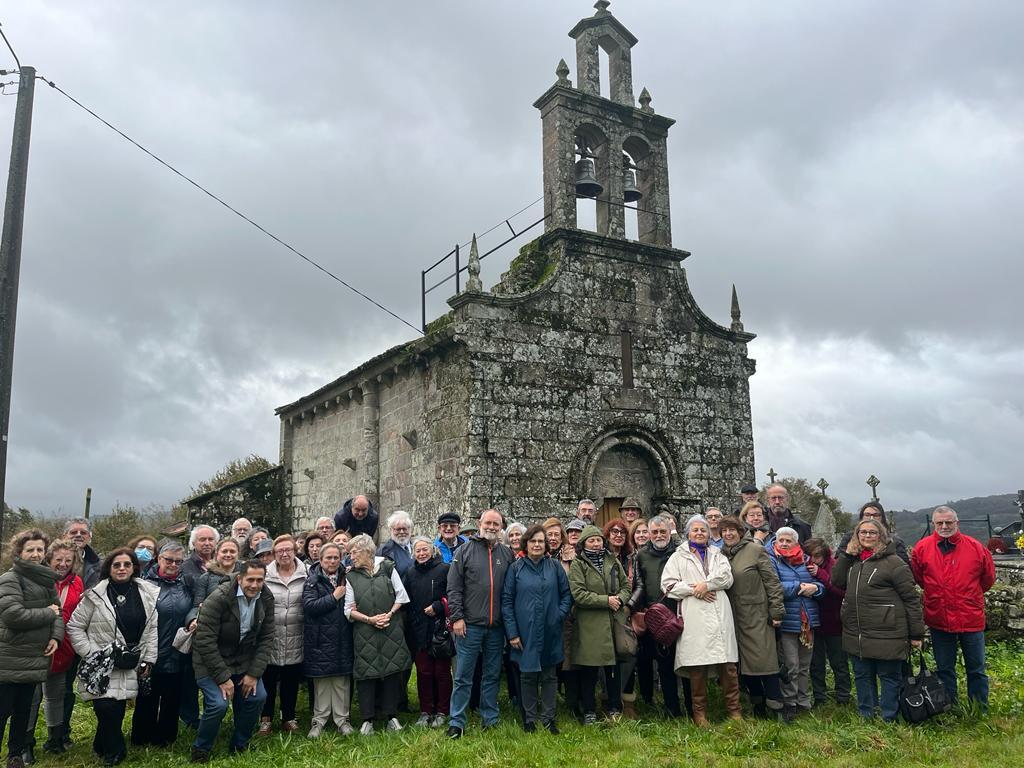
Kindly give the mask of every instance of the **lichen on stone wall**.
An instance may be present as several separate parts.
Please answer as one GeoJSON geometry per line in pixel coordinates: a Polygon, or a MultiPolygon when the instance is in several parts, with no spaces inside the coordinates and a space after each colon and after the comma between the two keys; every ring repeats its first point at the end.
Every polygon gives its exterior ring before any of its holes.
{"type": "Polygon", "coordinates": [[[537,288],[549,279],[556,271],[559,261],[558,253],[552,253],[540,247],[540,237],[522,246],[518,255],[511,263],[508,270],[502,274],[500,282],[493,289],[493,293],[500,295],[510,295],[523,293],[537,288]]]}

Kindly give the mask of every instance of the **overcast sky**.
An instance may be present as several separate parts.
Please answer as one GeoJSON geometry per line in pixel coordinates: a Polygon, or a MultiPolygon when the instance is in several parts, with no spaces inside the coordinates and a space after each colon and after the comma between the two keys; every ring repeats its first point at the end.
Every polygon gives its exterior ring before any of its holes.
{"type": "MultiPolygon", "coordinates": [[[[882,478],[879,494],[890,506],[911,508],[1024,487],[1024,301],[1024,90],[1024,5],[1018,2],[700,2],[617,0],[610,9],[641,40],[633,51],[634,89],[649,88],[657,112],[677,119],[669,140],[674,245],[694,253],[685,264],[696,299],[713,319],[728,324],[730,285],[736,283],[759,372],[751,379],[757,471],[826,479],[848,508],[865,500],[869,473],[882,478]]],[[[540,120],[531,103],[553,83],[562,56],[577,78],[570,29],[592,6],[575,0],[308,2],[43,0],[3,4],[0,20],[22,61],[307,254],[418,325],[420,268],[541,196],[540,120]]],[[[45,513],[75,514],[91,485],[96,514],[121,504],[172,504],[233,458],[255,452],[277,461],[279,426],[273,411],[413,333],[237,219],[41,83],[36,94],[19,305],[7,486],[7,502],[45,513]]],[[[0,145],[5,159],[16,98],[0,98],[0,145]]],[[[506,248],[483,263],[485,281],[495,281],[514,253],[506,248]]],[[[515,221],[524,225],[541,216],[537,205],[515,221]]],[[[429,315],[445,310],[440,290],[429,315]]]]}

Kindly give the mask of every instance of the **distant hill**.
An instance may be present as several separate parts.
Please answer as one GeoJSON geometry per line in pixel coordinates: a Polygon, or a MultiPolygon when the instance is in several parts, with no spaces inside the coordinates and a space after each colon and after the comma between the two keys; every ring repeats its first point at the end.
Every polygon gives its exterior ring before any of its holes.
{"type": "Polygon", "coordinates": [[[898,533],[908,544],[916,542],[925,532],[927,522],[934,507],[944,503],[955,509],[961,521],[981,518],[981,522],[962,522],[961,530],[985,543],[988,538],[988,530],[984,520],[987,514],[991,517],[992,528],[997,529],[1009,523],[1020,519],[1018,509],[1015,504],[1016,494],[1011,493],[964,499],[953,501],[937,502],[931,506],[913,511],[905,510],[892,511],[898,533]]]}

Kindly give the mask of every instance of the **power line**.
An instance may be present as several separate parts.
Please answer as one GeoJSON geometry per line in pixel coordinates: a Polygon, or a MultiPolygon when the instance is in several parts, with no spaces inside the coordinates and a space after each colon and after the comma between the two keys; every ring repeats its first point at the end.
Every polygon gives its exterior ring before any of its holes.
{"type": "Polygon", "coordinates": [[[1,27],[0,29],[0,34],[11,53],[16,63],[17,67],[20,71],[21,67],[20,61],[13,48],[3,32],[1,27]]]}
{"type": "Polygon", "coordinates": [[[293,246],[279,237],[184,173],[136,141],[51,81],[43,77],[37,77],[87,113],[185,181],[234,214],[312,266],[395,319],[422,335],[423,331],[396,313],[346,281],[303,253],[293,246]]]}

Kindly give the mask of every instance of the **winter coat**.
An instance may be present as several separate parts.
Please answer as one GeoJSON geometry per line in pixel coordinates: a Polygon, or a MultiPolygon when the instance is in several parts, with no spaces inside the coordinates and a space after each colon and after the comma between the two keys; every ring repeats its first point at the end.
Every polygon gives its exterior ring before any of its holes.
{"type": "Polygon", "coordinates": [[[192,552],[184,561],[181,567],[181,572],[186,583],[190,589],[194,589],[194,584],[202,575],[206,573],[210,565],[214,564],[215,560],[204,561],[200,555],[196,552],[192,552]]]}
{"type": "Polygon", "coordinates": [[[237,568],[230,573],[224,572],[215,561],[210,561],[207,571],[193,581],[192,585],[193,606],[186,619],[186,623],[189,623],[198,616],[200,605],[216,588],[228,581],[235,580],[237,568]]]}
{"type": "Polygon", "coordinates": [[[522,650],[510,649],[511,660],[517,663],[521,672],[539,672],[544,668],[560,664],[564,658],[562,630],[572,605],[567,575],[558,562],[546,557],[535,563],[530,557],[517,559],[506,575],[502,593],[502,613],[506,636],[510,640],[518,637],[522,643],[522,650]]]}
{"type": "Polygon", "coordinates": [[[17,558],[10,570],[0,576],[0,683],[36,683],[45,681],[50,671],[51,659],[42,654],[50,640],[63,641],[65,627],[63,619],[54,613],[50,606],[59,604],[55,585],[56,574],[49,567],[17,558]]]}
{"type": "Polygon", "coordinates": [[[404,584],[405,575],[412,566],[414,561],[410,551],[402,547],[391,539],[389,539],[377,547],[376,555],[383,557],[393,562],[399,575],[403,580],[404,584]]]}
{"type": "Polygon", "coordinates": [[[186,619],[192,608],[193,597],[185,582],[183,575],[179,573],[174,579],[169,580],[160,576],[158,566],[154,566],[146,570],[143,580],[157,589],[159,594],[156,604],[158,619],[158,657],[153,671],[160,673],[179,673],[188,667],[188,659],[173,647],[172,643],[178,629],[186,625],[186,619]]]}
{"type": "Polygon", "coordinates": [[[667,596],[680,601],[678,610],[684,621],[684,629],[676,643],[674,664],[677,674],[686,674],[687,667],[719,664],[738,661],[738,647],[731,604],[726,591],[733,583],[733,573],[728,559],[720,550],[712,546],[707,547],[704,561],[685,541],[676,550],[665,565],[662,573],[661,586],[667,596]],[[716,599],[710,602],[694,597],[692,585],[700,582],[706,582],[709,590],[716,592],[716,599]]]}
{"type": "MultiPolygon", "coordinates": [[[[66,627],[85,590],[82,578],[71,570],[64,580],[55,583],[55,587],[59,601],[63,591],[62,619],[66,627]]],[[[70,638],[65,631],[64,637],[52,659],[50,670],[51,674],[66,672],[71,666],[76,657],[70,638]]]]}
{"type": "MultiPolygon", "coordinates": [[[[637,551],[633,576],[633,590],[627,605],[631,611],[643,611],[662,596],[661,581],[662,572],[669,558],[676,550],[678,543],[671,540],[664,549],[657,549],[650,541],[637,551]]],[[[675,601],[668,601],[675,610],[675,601]]]]}
{"type": "Polygon", "coordinates": [[[940,547],[941,537],[934,533],[918,541],[913,550],[911,565],[915,580],[924,590],[924,621],[930,627],[950,633],[982,632],[986,626],[984,594],[995,582],[994,563],[990,552],[976,539],[959,532],[947,539],[944,545],[952,550],[945,555],[940,547]]]}
{"type": "Polygon", "coordinates": [[[193,640],[193,662],[196,678],[211,677],[218,686],[235,675],[248,675],[258,678],[262,677],[273,649],[275,612],[273,595],[265,584],[257,597],[252,626],[243,641],[240,636],[240,613],[237,594],[238,587],[237,580],[231,580],[216,588],[204,601],[193,640]]]}
{"type": "MultiPolygon", "coordinates": [[[[357,681],[383,678],[410,668],[412,661],[404,635],[403,612],[395,613],[386,628],[378,629],[361,620],[353,624],[354,663],[354,677],[357,681]]],[[[391,580],[394,565],[391,561],[384,559],[375,562],[372,574],[356,568],[347,575],[348,586],[359,612],[365,616],[378,615],[390,611],[396,602],[396,592],[391,580]]]]}
{"type": "Polygon", "coordinates": [[[81,551],[82,559],[82,573],[81,575],[85,591],[97,585],[100,579],[101,559],[94,549],[87,544],[81,551]]]}
{"type": "Polygon", "coordinates": [[[825,589],[825,593],[819,602],[820,624],[818,631],[822,636],[837,637],[842,636],[841,607],[846,590],[833,583],[831,577],[836,561],[828,547],[825,547],[823,561],[813,578],[822,584],[825,589]]]}
{"type": "Polygon", "coordinates": [[[504,579],[507,570],[515,559],[511,549],[497,541],[491,548],[482,537],[475,535],[456,550],[449,568],[448,583],[448,598],[452,621],[464,620],[467,624],[486,627],[501,626],[501,598],[504,579]]]}
{"type": "Polygon", "coordinates": [[[444,608],[441,600],[447,596],[447,586],[449,566],[443,562],[440,556],[435,555],[423,564],[415,563],[402,580],[411,601],[403,608],[407,621],[410,647],[416,650],[428,650],[436,621],[444,618],[444,608]],[[433,607],[434,617],[428,616],[422,611],[429,606],[433,607]]]}
{"type": "Polygon", "coordinates": [[[832,583],[847,590],[842,606],[843,648],[849,653],[863,658],[886,660],[906,660],[909,655],[909,641],[923,638],[925,629],[920,601],[910,569],[896,553],[895,545],[891,543],[862,562],[858,556],[842,553],[832,572],[832,583]]]}
{"type": "Polygon", "coordinates": [[[733,576],[733,584],[727,591],[733,614],[741,671],[745,675],[774,675],[779,671],[775,630],[770,622],[784,618],[785,610],[782,588],[777,572],[762,545],[747,534],[734,546],[724,545],[723,552],[728,559],[733,576]]]}
{"type": "MultiPolygon", "coordinates": [[[[898,536],[890,532],[890,540],[895,546],[895,553],[905,562],[910,565],[910,554],[904,541],[898,536]]],[[[840,541],[837,547],[836,551],[841,553],[845,551],[852,537],[853,532],[847,532],[840,541]]]]}
{"type": "MultiPolygon", "coordinates": [[[[86,591],[68,623],[67,630],[76,653],[84,659],[94,652],[111,647],[115,640],[123,644],[124,639],[118,627],[114,608],[107,593],[109,581],[105,578],[93,588],[86,591]]],[[[145,622],[139,643],[140,663],[156,664],[158,656],[158,616],[156,606],[159,590],[151,583],[135,577],[134,582],[138,587],[145,615],[145,622]]],[[[136,669],[114,669],[110,671],[108,690],[101,696],[88,692],[79,679],[78,686],[78,695],[85,700],[100,698],[123,700],[135,699],[138,693],[138,678],[136,669]]]]}
{"type": "Polygon", "coordinates": [[[379,514],[374,504],[370,501],[367,515],[361,520],[357,520],[351,513],[352,498],[346,500],[340,510],[334,516],[335,530],[345,530],[353,537],[360,534],[366,534],[375,540],[379,522],[379,514]]]}
{"type": "Polygon", "coordinates": [[[820,582],[816,582],[803,563],[797,566],[793,566],[775,554],[774,547],[766,543],[765,548],[770,557],[782,584],[785,607],[785,614],[780,632],[798,634],[802,631],[801,611],[806,612],[811,628],[820,627],[820,616],[818,601],[824,594],[825,588],[820,582]],[[816,585],[817,592],[811,597],[798,595],[800,583],[811,583],[816,585]]]}
{"type": "Polygon", "coordinates": [[[435,540],[433,545],[437,548],[444,563],[450,563],[456,550],[460,546],[467,541],[467,537],[458,534],[454,547],[449,547],[439,535],[435,540]]]}
{"type": "MultiPolygon", "coordinates": [[[[571,653],[573,665],[581,666],[609,666],[617,663],[613,636],[612,623],[625,624],[625,603],[629,596],[629,586],[623,568],[613,554],[606,553],[603,562],[603,574],[599,572],[584,555],[578,554],[570,566],[568,578],[569,588],[575,607],[571,653]],[[613,613],[608,604],[609,595],[616,595],[623,601],[623,607],[613,613]]],[[[589,535],[600,535],[596,527],[589,527],[582,532],[597,531],[589,535]]]]}
{"type": "Polygon", "coordinates": [[[767,520],[772,534],[775,534],[780,527],[791,527],[798,533],[798,541],[801,545],[812,537],[812,532],[811,525],[794,513],[790,509],[786,508],[781,517],[775,517],[770,510],[766,509],[767,520]]]}
{"type": "Polygon", "coordinates": [[[303,660],[304,637],[303,600],[304,585],[308,574],[305,564],[296,560],[294,572],[286,579],[280,575],[276,561],[271,563],[267,568],[265,584],[270,590],[274,597],[275,618],[274,623],[274,643],[269,663],[278,666],[300,664],[303,660]]]}
{"type": "MultiPolygon", "coordinates": [[[[352,626],[344,614],[344,595],[336,600],[333,594],[335,587],[324,572],[321,564],[317,563],[309,567],[303,588],[304,641],[303,658],[303,671],[306,677],[318,678],[353,674],[353,637],[352,626]]],[[[345,583],[345,573],[339,570],[339,583],[345,583]]]]}

